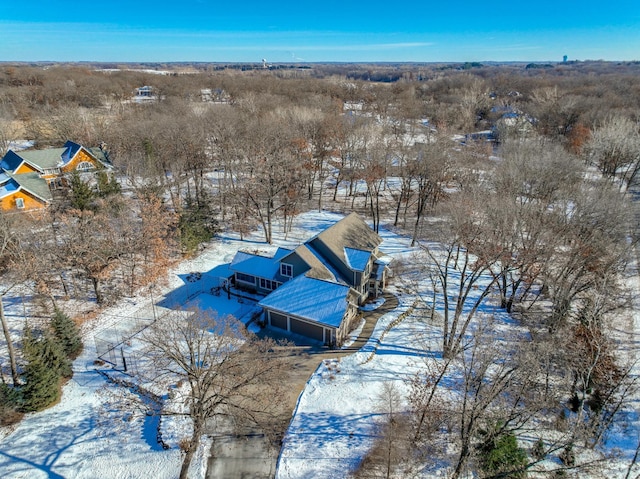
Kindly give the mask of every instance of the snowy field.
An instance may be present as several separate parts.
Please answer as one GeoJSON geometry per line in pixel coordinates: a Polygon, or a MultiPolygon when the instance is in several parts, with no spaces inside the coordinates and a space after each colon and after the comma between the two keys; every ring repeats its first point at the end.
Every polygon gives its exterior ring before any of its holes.
{"type": "MultiPolygon", "coordinates": [[[[166,285],[140,297],[125,300],[86,323],[83,331],[85,350],[73,364],[74,378],[64,387],[61,402],[44,412],[28,414],[16,428],[0,430],[0,478],[176,478],[182,458],[177,443],[187,426],[176,421],[165,421],[160,428],[170,448],[164,451],[156,441],[157,419],[133,412],[117,402],[124,402],[133,392],[109,383],[102,373],[109,372],[107,366],[96,366],[95,336],[103,334],[127,318],[161,313],[174,304],[198,305],[222,315],[231,314],[247,319],[251,314],[253,305],[206,293],[207,272],[231,260],[238,249],[273,251],[278,246],[292,248],[344,217],[330,212],[309,212],[296,218],[293,229],[285,236],[277,226],[274,230],[274,246],[264,243],[259,230],[243,242],[235,234],[222,234],[197,258],[183,263],[172,272],[166,285]],[[200,281],[188,282],[188,274],[195,271],[203,273],[200,281]],[[155,311],[150,305],[154,297],[155,311]]],[[[376,424],[383,418],[378,399],[384,383],[392,383],[403,393],[407,392],[406,380],[420,368],[427,356],[441,350],[439,327],[429,322],[423,306],[418,303],[409,288],[396,278],[390,290],[398,296],[399,308],[379,319],[371,339],[361,351],[338,360],[325,360],[310,378],[300,398],[278,462],[277,479],[343,478],[358,465],[373,442],[376,424]],[[394,324],[401,314],[410,311],[399,324],[394,324]]],[[[622,450],[621,466],[608,477],[622,478],[637,443],[638,420],[629,410],[631,429],[620,429],[612,439],[622,450]]],[[[415,263],[421,261],[407,238],[382,229],[383,244],[380,249],[399,262],[415,263]]],[[[16,338],[24,325],[24,310],[19,297],[9,298],[5,304],[16,338]]],[[[204,477],[209,444],[205,441],[192,465],[191,477],[204,477]]],[[[624,331],[639,331],[636,314],[626,320],[624,331]]],[[[418,285],[424,297],[430,297],[430,286],[425,278],[418,285]]],[[[497,314],[505,326],[513,326],[508,316],[497,314]]],[[[621,342],[636,339],[635,332],[631,337],[622,333],[621,342]]],[[[493,314],[496,309],[489,305],[484,313],[493,314]]],[[[110,371],[115,378],[126,376],[110,371]]],[[[441,470],[435,477],[446,477],[441,470]]],[[[435,307],[443,307],[439,299],[435,307]]],[[[628,352],[635,357],[636,350],[628,352]]]]}

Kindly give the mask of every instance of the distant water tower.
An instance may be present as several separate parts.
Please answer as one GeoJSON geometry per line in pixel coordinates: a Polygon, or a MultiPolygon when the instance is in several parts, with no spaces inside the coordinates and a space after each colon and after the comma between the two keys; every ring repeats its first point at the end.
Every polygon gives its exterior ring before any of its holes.
{"type": "Polygon", "coordinates": [[[563,63],[566,63],[568,59],[568,57],[569,56],[565,55],[563,57],[563,63]]]}

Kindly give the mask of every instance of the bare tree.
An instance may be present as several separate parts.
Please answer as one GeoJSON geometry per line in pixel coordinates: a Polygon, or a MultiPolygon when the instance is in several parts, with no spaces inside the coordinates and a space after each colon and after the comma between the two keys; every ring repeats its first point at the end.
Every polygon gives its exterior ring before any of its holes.
{"type": "Polygon", "coordinates": [[[449,202],[447,219],[436,236],[440,243],[429,243],[423,242],[419,245],[427,255],[430,263],[427,270],[432,279],[434,286],[440,291],[443,301],[443,317],[442,344],[444,357],[449,358],[456,356],[460,351],[468,329],[484,301],[492,292],[497,279],[489,273],[499,260],[502,253],[490,244],[484,234],[481,217],[475,213],[475,205],[483,201],[482,195],[476,192],[470,195],[463,195],[449,202]]]}
{"type": "Polygon", "coordinates": [[[151,360],[150,380],[162,384],[174,384],[182,381],[188,384],[186,399],[187,409],[164,409],[161,414],[188,416],[192,423],[192,435],[183,445],[185,454],[180,474],[180,478],[186,478],[191,461],[208,424],[216,418],[234,422],[254,424],[268,429],[280,405],[277,401],[279,390],[284,383],[280,378],[285,371],[283,358],[274,354],[275,342],[271,340],[259,340],[245,331],[241,323],[231,317],[215,318],[202,311],[175,312],[158,321],[144,333],[144,342],[151,360]]]}
{"type": "Polygon", "coordinates": [[[392,383],[384,383],[378,398],[378,408],[384,416],[377,428],[376,438],[373,446],[368,452],[353,477],[357,479],[368,479],[381,478],[388,479],[401,476],[406,477],[407,473],[403,469],[408,466],[407,459],[410,448],[410,442],[409,421],[406,413],[402,408],[402,398],[397,386],[392,383]]]}
{"type": "Polygon", "coordinates": [[[640,129],[637,123],[626,117],[620,116],[610,116],[598,127],[594,129],[589,140],[583,147],[583,155],[588,163],[597,166],[604,176],[612,180],[620,181],[621,187],[628,186],[634,181],[640,169],[640,129]]]}
{"type": "Polygon", "coordinates": [[[15,350],[8,323],[7,323],[4,311],[3,302],[4,296],[14,288],[25,280],[27,271],[29,271],[27,258],[30,256],[25,253],[22,243],[22,239],[18,225],[19,217],[14,215],[12,217],[0,212],[0,271],[3,275],[3,280],[2,291],[0,291],[0,321],[7,346],[8,353],[13,385],[16,386],[20,384],[15,350]]]}

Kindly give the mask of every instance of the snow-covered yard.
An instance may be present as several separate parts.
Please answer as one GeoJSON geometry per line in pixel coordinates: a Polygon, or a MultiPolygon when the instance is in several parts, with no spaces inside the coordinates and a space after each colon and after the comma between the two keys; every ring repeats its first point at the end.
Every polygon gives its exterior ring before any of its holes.
{"type": "MultiPolygon", "coordinates": [[[[85,350],[73,364],[74,376],[64,387],[61,402],[46,411],[27,415],[17,427],[0,431],[0,469],[2,477],[21,478],[59,477],[92,478],[177,477],[181,461],[177,442],[186,424],[168,420],[161,427],[170,449],[164,450],[156,441],[157,422],[154,417],[134,414],[114,402],[114,397],[127,397],[128,392],[108,382],[100,370],[107,367],[94,364],[96,353],[94,338],[128,317],[134,317],[141,309],[149,314],[152,294],[158,313],[173,300],[191,298],[188,304],[213,310],[222,315],[231,314],[248,318],[253,307],[250,303],[228,300],[226,295],[196,294],[208,271],[230,260],[239,248],[271,250],[278,246],[293,247],[340,219],[342,215],[326,212],[309,212],[296,217],[293,230],[286,235],[275,228],[275,245],[267,245],[260,238],[260,231],[243,242],[232,234],[223,235],[212,242],[202,254],[193,260],[185,262],[173,271],[166,286],[107,309],[84,327],[85,350]],[[203,278],[192,283],[185,279],[192,271],[203,272],[203,278]]],[[[413,292],[397,278],[391,288],[399,300],[399,308],[381,317],[370,340],[363,349],[352,355],[333,360],[325,360],[310,378],[300,398],[279,458],[277,477],[281,479],[318,478],[343,478],[358,465],[373,442],[376,425],[382,418],[378,397],[385,383],[393,383],[404,394],[408,389],[406,380],[420,369],[426,356],[441,349],[439,326],[430,321],[424,304],[417,302],[413,292]]],[[[396,261],[418,262],[409,239],[383,229],[381,249],[396,261]]],[[[618,471],[610,477],[622,477],[637,443],[638,419],[629,411],[631,429],[618,429],[615,439],[623,454],[618,471]]],[[[8,297],[7,312],[17,335],[24,323],[22,303],[8,297]]],[[[192,469],[193,476],[204,476],[209,445],[205,442],[192,469]]],[[[424,277],[418,284],[425,298],[430,298],[430,282],[424,277]]],[[[623,327],[638,330],[638,313],[623,327]]],[[[499,315],[504,325],[510,322],[509,316],[499,315]]],[[[436,308],[442,307],[441,301],[436,301],[436,308]]]]}

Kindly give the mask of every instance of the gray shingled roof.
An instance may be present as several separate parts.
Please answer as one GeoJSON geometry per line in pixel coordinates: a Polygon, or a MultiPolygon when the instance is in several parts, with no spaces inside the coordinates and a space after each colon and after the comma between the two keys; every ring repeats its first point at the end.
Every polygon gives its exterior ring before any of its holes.
{"type": "Polygon", "coordinates": [[[336,281],[336,277],[327,267],[305,244],[299,246],[294,250],[300,257],[310,268],[310,270],[306,272],[306,276],[318,279],[336,281]]]}
{"type": "Polygon", "coordinates": [[[41,178],[38,173],[34,172],[32,173],[28,173],[16,175],[10,175],[23,189],[43,200],[49,202],[53,200],[51,192],[46,181],[41,178]]]}
{"type": "Polygon", "coordinates": [[[22,151],[16,154],[29,163],[41,169],[51,168],[55,168],[61,164],[61,156],[67,148],[47,148],[49,149],[37,150],[32,150],[22,151]]]}
{"type": "Polygon", "coordinates": [[[318,240],[325,244],[330,250],[348,266],[350,265],[345,255],[345,248],[349,248],[359,250],[373,252],[382,242],[382,238],[376,233],[363,221],[357,213],[352,213],[346,217],[317,235],[317,237],[309,241],[309,243],[318,240]]]}

